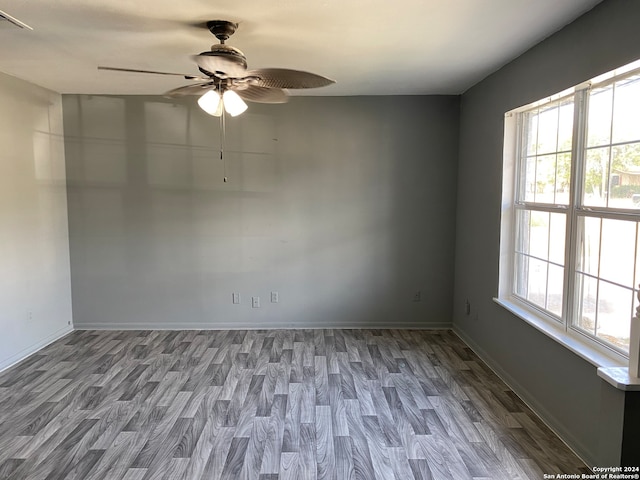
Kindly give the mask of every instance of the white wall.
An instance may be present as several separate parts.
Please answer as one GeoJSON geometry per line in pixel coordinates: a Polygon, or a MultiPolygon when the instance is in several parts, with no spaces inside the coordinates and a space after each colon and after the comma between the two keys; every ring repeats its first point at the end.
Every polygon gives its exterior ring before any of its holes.
{"type": "Polygon", "coordinates": [[[77,328],[240,328],[388,326],[450,326],[451,310],[459,97],[296,97],[284,105],[251,104],[248,111],[227,123],[228,184],[223,183],[223,165],[219,158],[219,120],[202,112],[193,98],[172,102],[161,97],[64,95],[64,106],[74,318],[77,328]],[[241,293],[242,304],[232,305],[232,291],[241,293]],[[250,297],[260,296],[261,308],[251,308],[250,297]],[[279,291],[280,303],[270,303],[270,291],[279,291]],[[414,292],[421,291],[421,302],[414,302],[414,292]]]}
{"type": "Polygon", "coordinates": [[[0,73],[0,371],[72,330],[72,321],[68,229],[61,95],[52,92],[0,73]]]}

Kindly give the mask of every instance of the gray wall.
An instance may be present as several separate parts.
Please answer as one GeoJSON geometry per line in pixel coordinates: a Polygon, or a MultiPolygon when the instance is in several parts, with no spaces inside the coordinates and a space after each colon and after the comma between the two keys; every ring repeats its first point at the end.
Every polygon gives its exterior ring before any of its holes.
{"type": "Polygon", "coordinates": [[[498,277],[502,165],[503,116],[506,111],[560,91],[640,57],[640,2],[625,0],[607,0],[591,11],[472,88],[463,95],[461,105],[456,254],[453,316],[455,328],[545,418],[582,457],[593,465],[616,465],[615,451],[604,449],[601,444],[620,442],[620,431],[599,421],[599,412],[608,410],[607,401],[619,404],[619,395],[602,391],[606,387],[596,375],[596,369],[491,301],[497,295],[498,277]],[[471,301],[472,315],[466,316],[464,310],[465,298],[471,301]]]}
{"type": "Polygon", "coordinates": [[[160,97],[64,96],[64,109],[74,318],[77,327],[160,328],[278,327],[289,326],[448,326],[451,320],[459,107],[459,97],[294,97],[287,105],[251,105],[247,112],[226,124],[226,153],[229,181],[225,185],[219,153],[219,121],[201,112],[193,99],[171,102],[160,97]],[[241,293],[242,305],[232,305],[232,291],[241,293]],[[270,291],[279,291],[280,303],[269,303],[270,291]],[[260,296],[261,309],[251,308],[251,296],[260,296]],[[414,292],[421,291],[421,302],[414,302],[414,292]]]}
{"type": "Polygon", "coordinates": [[[61,95],[0,73],[0,329],[0,371],[68,332],[72,329],[69,257],[61,95]]]}

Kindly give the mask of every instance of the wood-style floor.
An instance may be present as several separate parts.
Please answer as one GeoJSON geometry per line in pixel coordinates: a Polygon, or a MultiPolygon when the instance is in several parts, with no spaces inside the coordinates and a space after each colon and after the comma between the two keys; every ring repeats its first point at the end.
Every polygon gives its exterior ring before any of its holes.
{"type": "Polygon", "coordinates": [[[542,479],[544,473],[588,473],[587,468],[451,331],[371,330],[252,330],[248,331],[77,331],[54,343],[0,375],[0,479],[129,479],[257,479],[261,480],[308,479],[454,479],[542,479]]]}

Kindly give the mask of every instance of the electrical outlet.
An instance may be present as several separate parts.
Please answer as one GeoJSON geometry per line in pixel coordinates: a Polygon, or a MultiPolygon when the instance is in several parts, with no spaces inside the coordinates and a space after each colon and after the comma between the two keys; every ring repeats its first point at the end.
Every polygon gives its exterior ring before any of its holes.
{"type": "Polygon", "coordinates": [[[272,291],[271,294],[271,303],[278,303],[279,301],[279,296],[278,292],[274,291],[272,291]]]}
{"type": "Polygon", "coordinates": [[[252,297],[252,307],[255,308],[260,308],[260,297],[252,297]]]}
{"type": "Polygon", "coordinates": [[[32,322],[33,318],[33,311],[31,310],[27,310],[27,321],[28,323],[32,322]]]}
{"type": "Polygon", "coordinates": [[[467,299],[465,303],[465,312],[467,316],[470,315],[471,311],[471,305],[468,299],[467,299]]]}
{"type": "Polygon", "coordinates": [[[421,300],[421,291],[416,291],[414,294],[413,301],[416,302],[420,302],[421,300]]]}
{"type": "Polygon", "coordinates": [[[232,293],[232,300],[233,304],[239,304],[241,303],[240,298],[240,294],[238,293],[232,293]]]}

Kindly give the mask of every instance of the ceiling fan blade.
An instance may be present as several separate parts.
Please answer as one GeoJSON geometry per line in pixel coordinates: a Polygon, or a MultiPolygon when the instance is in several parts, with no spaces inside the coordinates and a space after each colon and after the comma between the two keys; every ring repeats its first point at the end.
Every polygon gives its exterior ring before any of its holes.
{"type": "Polygon", "coordinates": [[[232,59],[221,56],[201,54],[196,55],[192,55],[191,59],[195,61],[200,68],[221,78],[242,76],[246,76],[246,68],[245,68],[232,59]]]}
{"type": "Polygon", "coordinates": [[[180,76],[186,79],[201,80],[207,80],[207,78],[195,75],[184,74],[178,73],[165,72],[146,70],[137,69],[133,69],[114,67],[98,66],[97,68],[100,70],[105,70],[125,72],[136,73],[142,73],[162,75],[180,76]]]}
{"type": "Polygon", "coordinates": [[[335,81],[319,75],[308,72],[295,70],[276,68],[265,68],[246,71],[245,76],[253,85],[271,88],[299,89],[306,88],[316,88],[326,86],[336,82],[335,81]]]}
{"type": "Polygon", "coordinates": [[[205,82],[203,83],[189,85],[180,87],[167,91],[163,96],[170,98],[176,98],[191,95],[201,95],[205,93],[213,87],[213,82],[205,82]]]}
{"type": "Polygon", "coordinates": [[[289,97],[287,93],[283,90],[278,88],[270,88],[253,85],[247,85],[246,88],[233,89],[243,100],[260,103],[278,104],[287,102],[289,97]]]}

